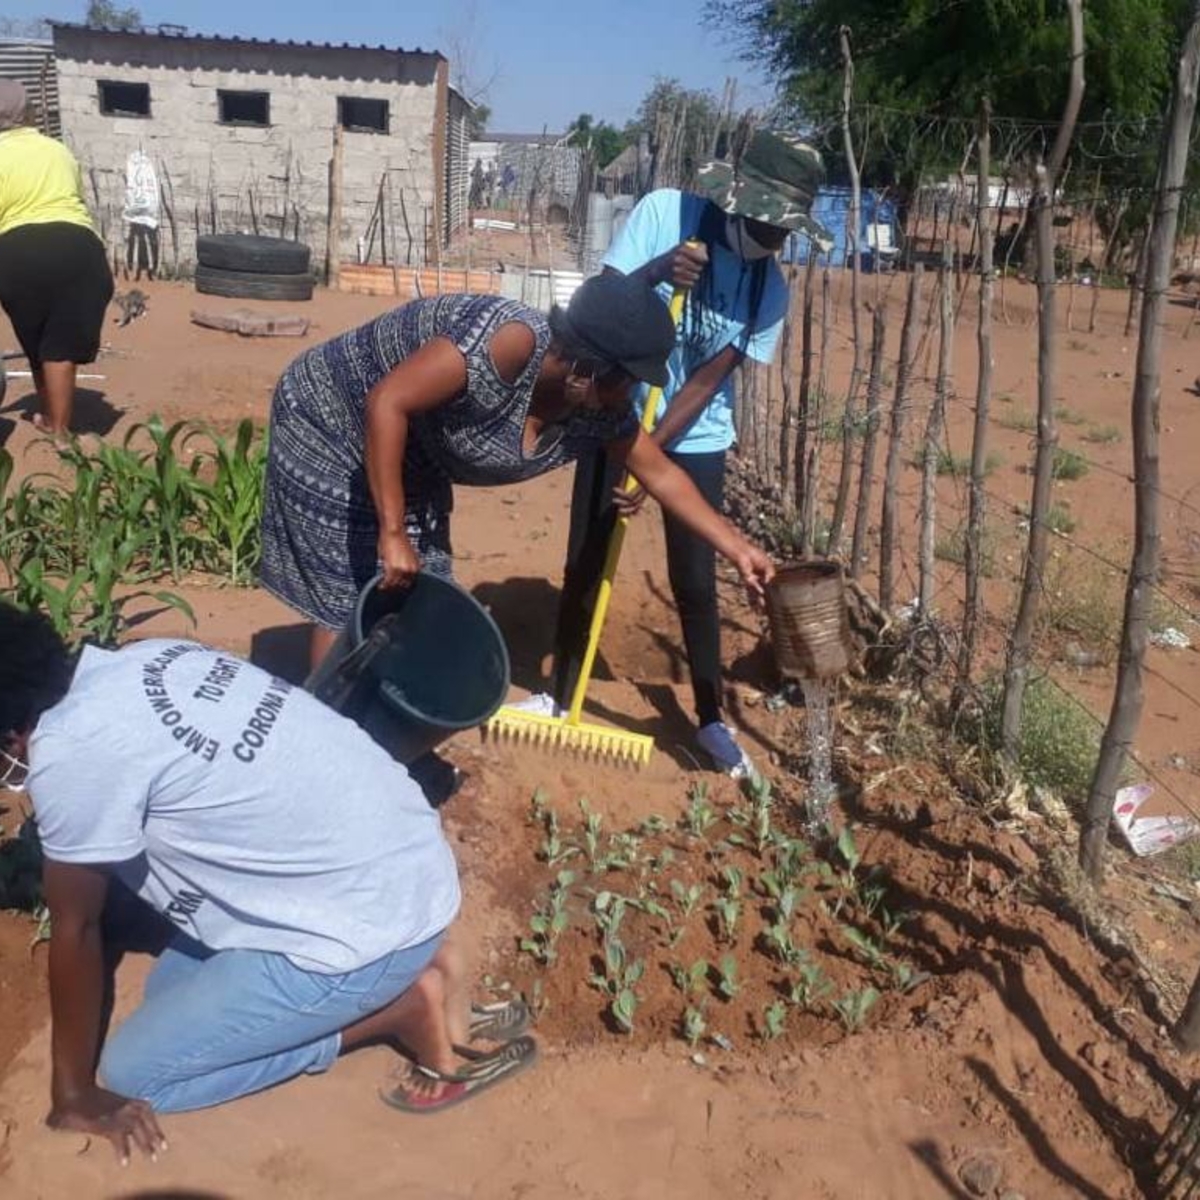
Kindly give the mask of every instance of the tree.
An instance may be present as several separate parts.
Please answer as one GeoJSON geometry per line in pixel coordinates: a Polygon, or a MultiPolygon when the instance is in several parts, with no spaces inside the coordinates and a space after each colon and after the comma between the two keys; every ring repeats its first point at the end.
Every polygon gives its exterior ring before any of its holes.
{"type": "Polygon", "coordinates": [[[624,132],[627,143],[637,141],[645,134],[654,162],[653,186],[687,186],[698,167],[712,156],[722,122],[721,105],[710,91],[686,89],[678,80],[659,77],[640,104],[636,117],[626,127],[624,132]]]}
{"type": "MultiPolygon", "coordinates": [[[[962,120],[968,137],[983,97],[989,97],[998,116],[1046,123],[1047,144],[1058,119],[1064,87],[1063,64],[1069,54],[1065,0],[704,0],[705,22],[733,40],[743,59],[767,71],[777,84],[785,110],[819,130],[830,127],[837,112],[842,70],[838,41],[839,27],[850,26],[856,66],[856,104],[873,106],[863,165],[864,176],[874,185],[898,184],[901,199],[923,171],[956,169],[963,150],[929,116],[962,120]]],[[[1153,183],[1153,154],[1114,161],[1109,132],[1094,123],[1144,118],[1157,120],[1170,87],[1182,37],[1186,0],[1088,0],[1085,15],[1085,53],[1089,83],[1075,143],[1083,153],[1105,161],[1105,191],[1127,186],[1148,193],[1153,183]]],[[[838,173],[838,145],[833,139],[826,145],[833,175],[838,173]]],[[[1072,172],[1066,182],[1069,191],[1085,186],[1085,172],[1072,172]]],[[[1046,152],[1026,141],[1026,153],[1046,152]]],[[[1132,226],[1138,214],[1126,214],[1123,219],[1132,226]]]]}
{"type": "Polygon", "coordinates": [[[567,138],[570,145],[593,152],[598,167],[603,168],[610,164],[625,148],[628,143],[628,137],[615,126],[603,120],[595,122],[591,113],[581,113],[568,127],[567,138]]]}
{"type": "Polygon", "coordinates": [[[467,118],[469,140],[483,140],[492,116],[491,106],[481,102],[474,105],[467,118]]]}
{"type": "Polygon", "coordinates": [[[120,9],[109,0],[89,0],[86,13],[85,22],[90,27],[123,31],[140,31],[143,27],[142,17],[139,10],[133,7],[120,9]]]}

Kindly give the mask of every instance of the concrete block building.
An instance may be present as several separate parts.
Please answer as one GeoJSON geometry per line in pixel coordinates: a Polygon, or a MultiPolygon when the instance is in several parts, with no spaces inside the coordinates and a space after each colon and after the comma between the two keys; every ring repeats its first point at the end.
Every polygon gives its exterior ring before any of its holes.
{"type": "Polygon", "coordinates": [[[297,238],[312,245],[314,265],[325,263],[335,128],[341,131],[341,214],[334,250],[342,261],[395,259],[411,266],[435,263],[456,226],[466,219],[468,103],[448,84],[448,61],[437,51],[270,41],[194,34],[177,27],[129,33],[60,22],[52,27],[63,138],[80,159],[89,200],[114,251],[121,244],[126,164],[132,151],[142,150],[155,166],[161,199],[160,240],[162,269],[186,271],[194,262],[195,238],[206,232],[253,232],[297,238]]]}

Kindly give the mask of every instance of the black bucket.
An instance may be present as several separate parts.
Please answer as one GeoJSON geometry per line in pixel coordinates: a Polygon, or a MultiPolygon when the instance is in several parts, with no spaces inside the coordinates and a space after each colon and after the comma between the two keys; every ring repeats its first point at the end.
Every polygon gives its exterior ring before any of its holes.
{"type": "Polygon", "coordinates": [[[360,594],[352,620],[305,685],[308,690],[357,723],[398,761],[409,764],[460,730],[481,726],[505,702],[510,680],[510,663],[504,639],[492,618],[471,595],[453,582],[421,572],[410,587],[379,590],[377,577],[360,594]]]}

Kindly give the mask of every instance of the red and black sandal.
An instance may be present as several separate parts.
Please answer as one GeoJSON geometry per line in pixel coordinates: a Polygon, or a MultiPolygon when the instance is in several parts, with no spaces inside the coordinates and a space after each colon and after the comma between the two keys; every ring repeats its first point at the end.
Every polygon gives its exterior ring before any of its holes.
{"type": "Polygon", "coordinates": [[[417,1064],[411,1068],[412,1074],[444,1085],[438,1095],[430,1096],[404,1080],[380,1092],[382,1100],[391,1107],[410,1114],[431,1114],[451,1108],[531,1067],[538,1058],[537,1043],[530,1037],[519,1037],[506,1042],[491,1053],[472,1052],[471,1058],[460,1071],[445,1074],[417,1064]]]}

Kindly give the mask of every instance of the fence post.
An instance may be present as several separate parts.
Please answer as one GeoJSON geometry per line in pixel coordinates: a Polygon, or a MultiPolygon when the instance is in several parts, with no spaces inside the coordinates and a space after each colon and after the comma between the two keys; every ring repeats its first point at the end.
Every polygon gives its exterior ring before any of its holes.
{"type": "MultiPolygon", "coordinates": [[[[1146,293],[1143,300],[1136,372],[1131,407],[1135,478],[1135,532],[1133,553],[1127,581],[1116,690],[1090,789],[1079,845],[1080,863],[1092,883],[1100,883],[1104,849],[1115,793],[1130,745],[1137,730],[1143,706],[1142,671],[1146,651],[1152,593],[1158,577],[1160,552],[1159,509],[1159,422],[1162,351],[1166,294],[1172,272],[1182,186],[1186,175],[1189,144],[1194,121],[1200,77],[1200,0],[1193,0],[1191,23],[1181,57],[1162,143],[1157,191],[1146,257],[1146,293]]],[[[1190,1050],[1200,1045],[1200,998],[1194,988],[1180,1030],[1190,1050]]]]}
{"type": "Polygon", "coordinates": [[[1072,137],[1083,93],[1083,25],[1081,0],[1068,0],[1071,35],[1071,79],[1064,113],[1049,160],[1038,167],[1035,224],[1038,272],[1038,437],[1029,520],[1029,530],[1018,609],[1006,657],[1001,733],[1002,751],[1010,766],[1017,761],[1023,704],[1048,548],[1047,513],[1049,509],[1057,438],[1055,411],[1055,275],[1053,214],[1056,184],[1072,137]]]}
{"type": "Polygon", "coordinates": [[[881,304],[874,311],[873,318],[871,359],[869,371],[860,479],[853,533],[849,575],[856,579],[866,560],[866,542],[870,518],[870,506],[874,470],[875,450],[880,419],[880,394],[886,335],[886,306],[881,304]]]}
{"type": "Polygon", "coordinates": [[[851,182],[851,196],[847,219],[847,250],[851,258],[851,321],[853,344],[853,362],[843,417],[843,441],[841,465],[829,540],[829,554],[836,557],[840,554],[853,471],[853,454],[857,395],[862,373],[862,346],[859,298],[861,269],[859,242],[861,219],[861,180],[850,127],[850,115],[854,76],[854,66],[850,46],[850,27],[842,25],[839,31],[839,42],[844,65],[842,115],[842,127],[845,155],[851,182]]]}
{"type": "Polygon", "coordinates": [[[939,356],[934,398],[928,416],[924,438],[922,460],[922,481],[919,523],[919,618],[924,621],[930,619],[933,610],[937,463],[945,420],[945,413],[952,371],[954,299],[953,247],[949,240],[943,243],[943,258],[939,274],[940,326],[939,356]]]}
{"type": "Polygon", "coordinates": [[[880,605],[885,612],[891,612],[894,607],[894,566],[898,503],[897,493],[902,465],[903,435],[907,412],[909,383],[916,354],[916,342],[924,267],[918,263],[913,266],[910,277],[892,409],[886,462],[880,540],[880,605]]]}
{"type": "Polygon", "coordinates": [[[955,693],[952,707],[959,708],[971,680],[980,608],[980,586],[986,506],[984,485],[991,384],[993,366],[992,351],[993,252],[991,223],[988,217],[988,197],[990,165],[990,101],[985,97],[981,105],[978,151],[978,221],[980,233],[980,286],[977,340],[979,365],[974,418],[968,521],[964,547],[965,599],[955,693]]]}

